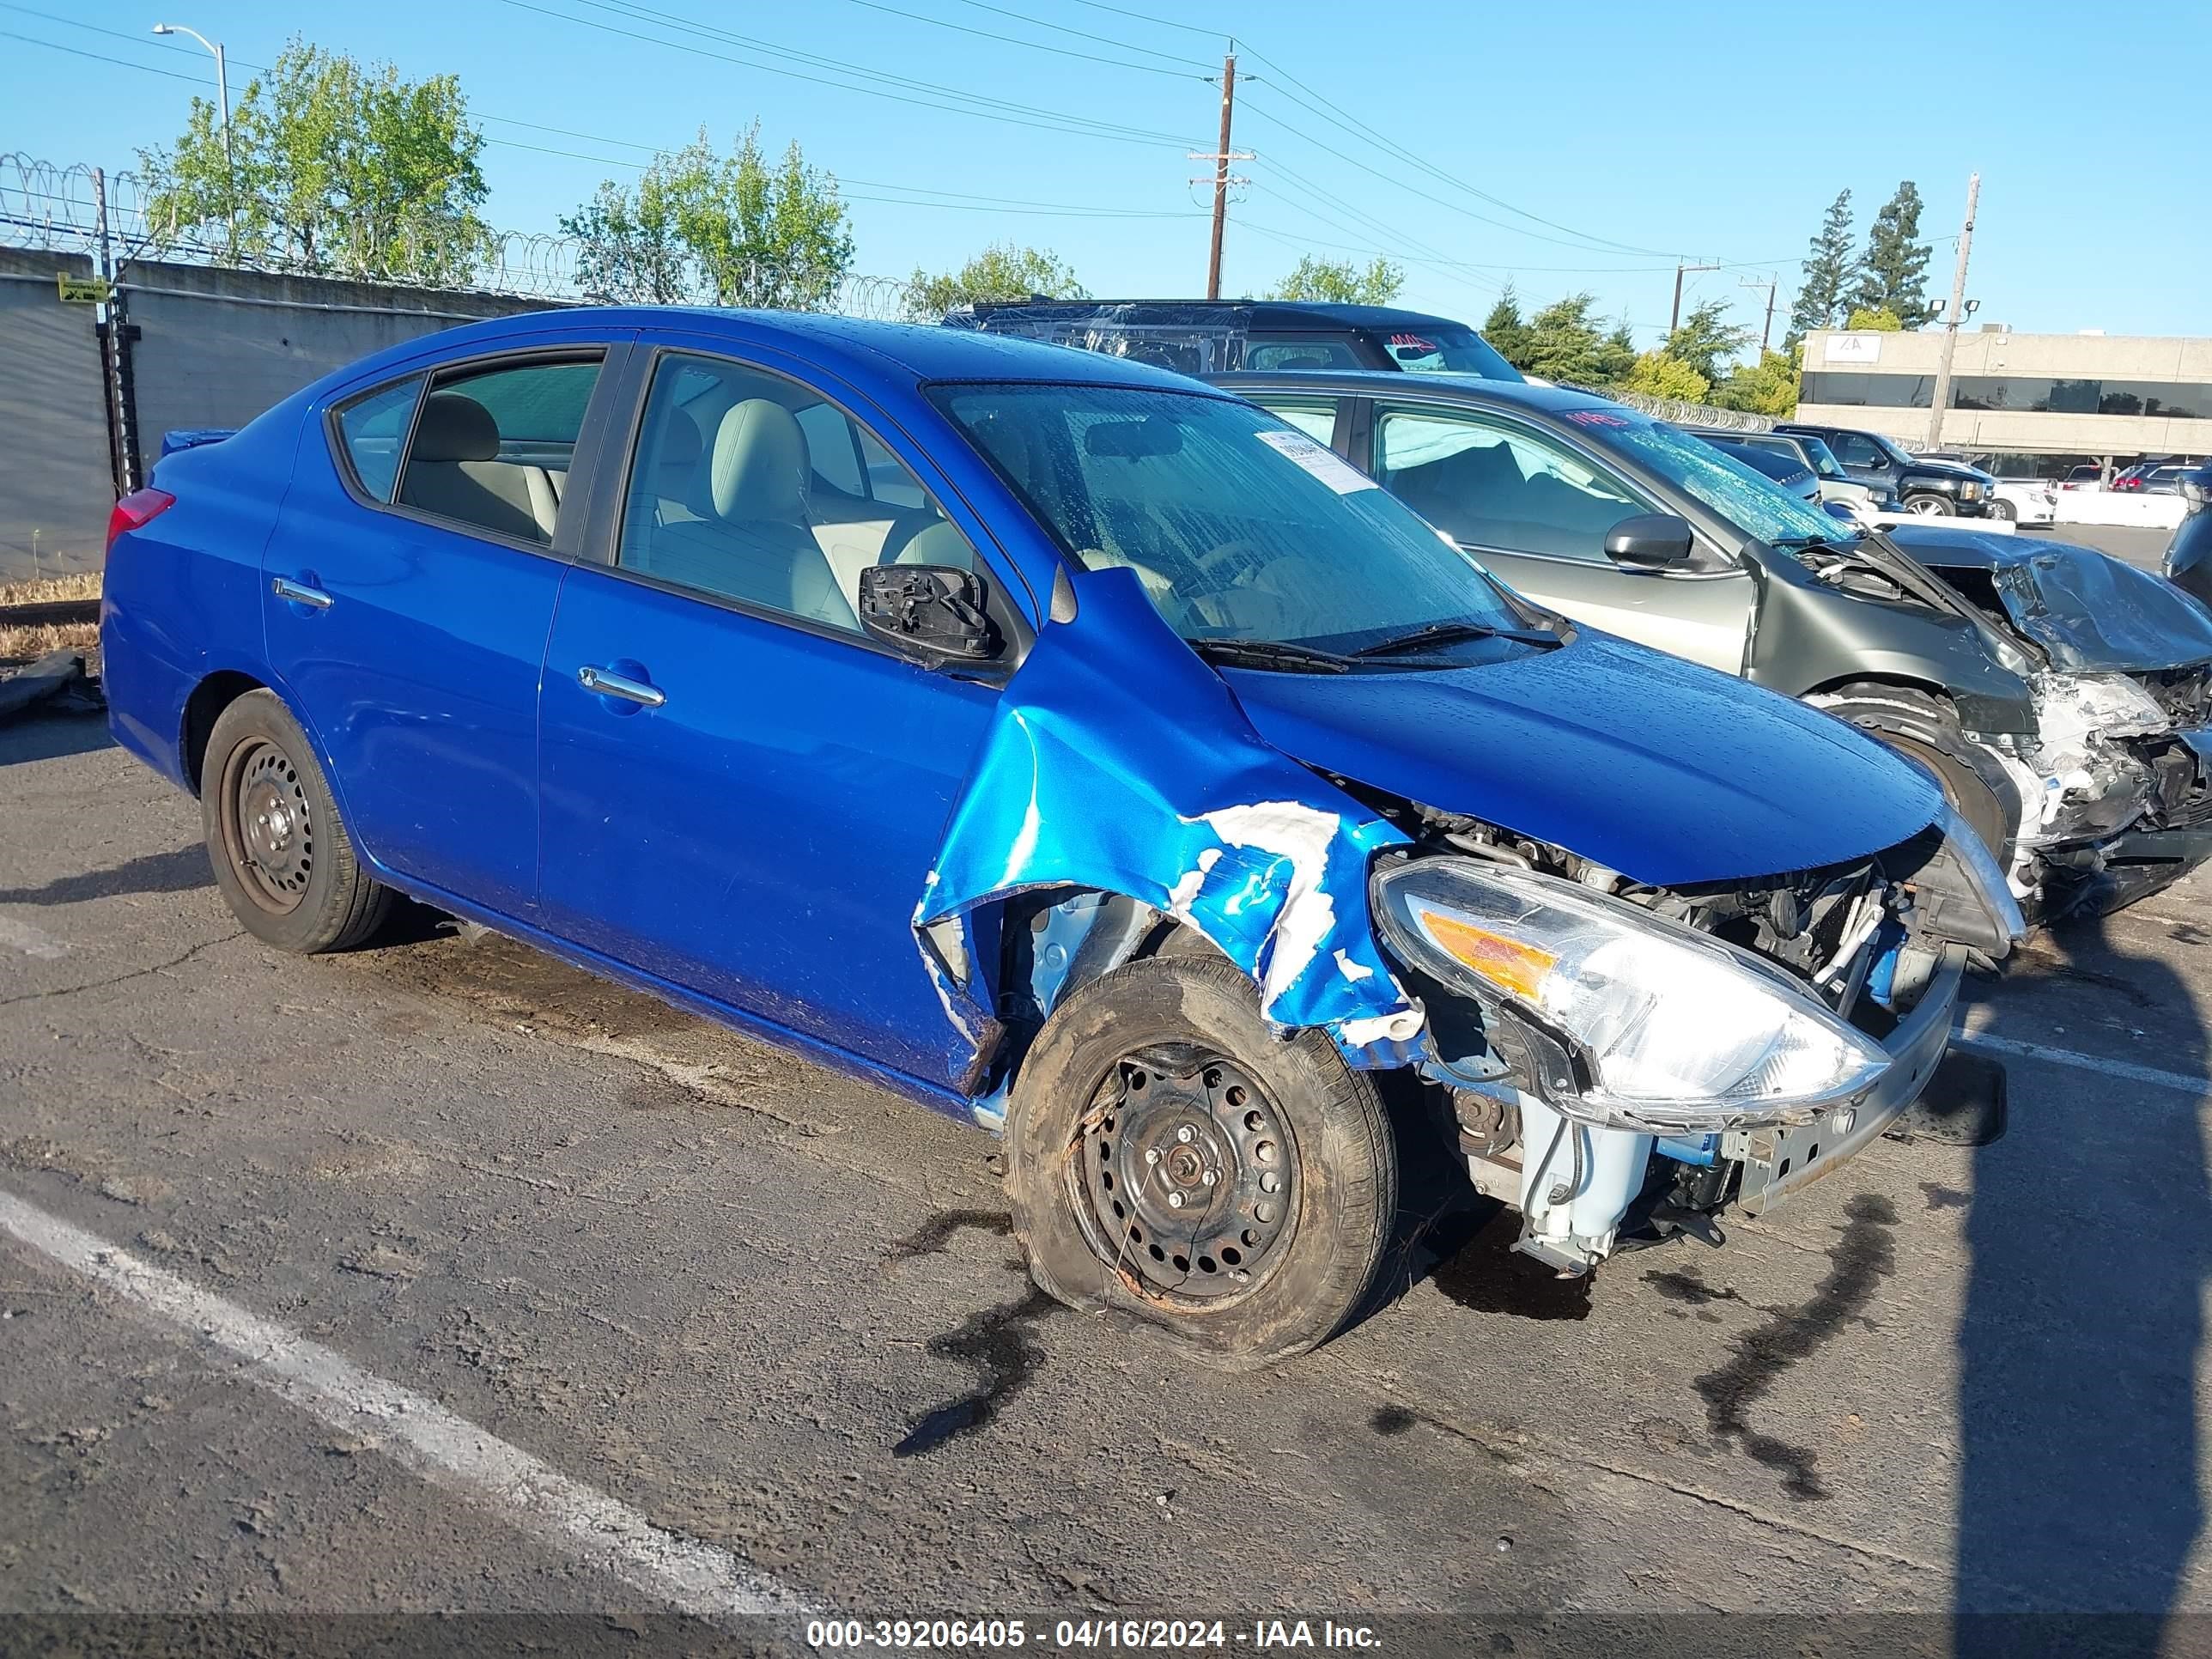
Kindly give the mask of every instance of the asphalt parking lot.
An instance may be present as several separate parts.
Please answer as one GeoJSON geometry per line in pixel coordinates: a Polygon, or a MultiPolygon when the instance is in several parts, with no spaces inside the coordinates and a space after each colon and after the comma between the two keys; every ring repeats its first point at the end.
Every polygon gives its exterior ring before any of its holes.
{"type": "Polygon", "coordinates": [[[1620,1258],[1583,1286],[1545,1279],[1475,1212],[1430,1217],[1429,1249],[1393,1304],[1316,1355],[1258,1376],[1192,1372],[1142,1335],[1062,1311],[1033,1295],[1009,1239],[990,1139],[502,943],[434,925],[344,957],[281,959],[240,933],[210,884],[197,812],[79,716],[0,731],[0,1613],[568,1611],[621,1623],[663,1611],[800,1605],[860,1617],[1227,1613],[2212,1611],[2200,1496],[2212,1450],[2198,1370],[2211,1247],[2204,1131],[2212,931],[2203,880],[2035,943],[1966,1023],[2010,1067],[2013,1132],[1984,1151],[1885,1141],[1768,1224],[1735,1224],[1725,1251],[1686,1245],[1620,1258]]]}

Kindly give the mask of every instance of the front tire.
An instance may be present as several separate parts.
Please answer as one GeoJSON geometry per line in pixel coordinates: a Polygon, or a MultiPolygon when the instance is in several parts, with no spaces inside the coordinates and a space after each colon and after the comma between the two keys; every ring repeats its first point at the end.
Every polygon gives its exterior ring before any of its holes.
{"type": "Polygon", "coordinates": [[[302,729],[275,693],[258,689],[239,696],[216,718],[201,768],[204,831],[218,889],[246,931],[276,948],[302,955],[350,948],[374,935],[388,915],[394,895],[365,874],[336,809],[331,791],[302,729]]]}
{"type": "Polygon", "coordinates": [[[1373,1080],[1351,1069],[1326,1034],[1311,1029],[1285,1037],[1261,1019],[1251,980],[1224,960],[1186,955],[1133,962],[1074,992],[1048,1020],[1024,1060],[1007,1113],[1007,1183],[1018,1234],[1040,1288],[1079,1310],[1119,1310],[1158,1326],[1206,1363],[1238,1370],[1262,1366],[1312,1349],[1339,1330],[1366,1298],[1382,1261],[1396,1206],[1398,1156],[1373,1080]]]}
{"type": "Polygon", "coordinates": [[[1949,499],[1940,495],[1928,494],[1912,494],[1905,496],[1903,503],[1905,512],[1915,515],[1947,517],[1955,515],[1956,508],[1949,499]]]}
{"type": "Polygon", "coordinates": [[[2014,502],[2005,498],[1994,496],[1988,503],[1988,515],[1995,520],[2008,522],[2017,522],[2018,513],[2014,502]]]}

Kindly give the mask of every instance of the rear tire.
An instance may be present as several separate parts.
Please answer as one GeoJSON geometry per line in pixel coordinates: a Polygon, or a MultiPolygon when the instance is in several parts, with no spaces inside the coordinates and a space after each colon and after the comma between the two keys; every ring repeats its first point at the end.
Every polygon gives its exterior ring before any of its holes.
{"type": "Polygon", "coordinates": [[[204,830],[218,889],[246,929],[266,944],[301,955],[350,948],[373,936],[389,914],[394,895],[363,872],[305,732],[275,693],[258,689],[240,696],[216,719],[200,773],[204,830]]]}
{"type": "Polygon", "coordinates": [[[1952,708],[1935,696],[1916,690],[1877,684],[1859,684],[1808,699],[1815,705],[1862,729],[1923,768],[1936,779],[1948,800],[2003,864],[2014,831],[2012,813],[2006,803],[1973,767],[1973,746],[1965,736],[1952,708]]]}
{"type": "Polygon", "coordinates": [[[1084,1311],[1116,1310],[1156,1325],[1205,1363],[1237,1370],[1259,1367],[1309,1351],[1335,1334],[1364,1303],[1381,1266],[1396,1207],[1398,1153],[1373,1079],[1350,1068],[1327,1035],[1311,1029],[1285,1037],[1262,1020],[1250,978],[1224,960],[1184,956],[1135,961],[1073,993],[1047,1023],[1024,1062],[1006,1122],[1007,1182],[1016,1228],[1036,1284],[1056,1299],[1084,1311]]]}

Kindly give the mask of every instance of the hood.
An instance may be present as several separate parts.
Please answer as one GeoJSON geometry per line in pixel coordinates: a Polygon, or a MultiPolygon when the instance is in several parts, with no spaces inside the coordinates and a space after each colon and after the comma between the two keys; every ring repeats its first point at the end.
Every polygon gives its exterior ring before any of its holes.
{"type": "Polygon", "coordinates": [[[1899,526],[1887,532],[1890,540],[1919,562],[1933,568],[1987,572],[2008,618],[2021,633],[2045,651],[2057,669],[2079,672],[2142,672],[2212,662],[2212,612],[2172,582],[2090,548],[2061,542],[1942,526],[1899,526]]]}
{"type": "Polygon", "coordinates": [[[1941,793],[1928,775],[1838,720],[1738,679],[1583,628],[1569,645],[1504,661],[1455,670],[1319,674],[1224,671],[1253,726],[1270,744],[1316,768],[1442,811],[1470,816],[1566,849],[1650,885],[1687,886],[1766,877],[1846,861],[1905,842],[1937,817],[1941,793]]]}
{"type": "Polygon", "coordinates": [[[1915,457],[1907,470],[1918,475],[1946,477],[1962,482],[1970,481],[1981,483],[1986,487],[1993,487],[1996,480],[1993,475],[1978,469],[1955,462],[1923,459],[1915,457]]]}

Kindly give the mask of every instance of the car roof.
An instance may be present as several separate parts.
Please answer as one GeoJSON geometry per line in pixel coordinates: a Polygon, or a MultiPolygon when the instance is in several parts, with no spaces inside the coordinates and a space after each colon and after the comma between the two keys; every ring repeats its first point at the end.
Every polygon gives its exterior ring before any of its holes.
{"type": "Polygon", "coordinates": [[[426,343],[456,358],[497,349],[508,342],[555,332],[605,340],[636,331],[647,337],[670,334],[723,336],[732,344],[777,347],[858,384],[890,378],[912,384],[935,381],[1015,381],[1091,384],[1206,392],[1203,383],[1143,362],[1063,346],[939,325],[878,322],[828,314],[706,307],[615,306],[569,307],[521,313],[467,325],[404,343],[355,365],[347,374],[380,368],[385,361],[418,362],[426,343]]]}
{"type": "Polygon", "coordinates": [[[1445,394],[1449,401],[1494,404],[1553,413],[1596,407],[1624,409],[1598,394],[1568,386],[1500,380],[1463,373],[1361,369],[1288,369],[1224,372],[1205,376],[1206,384],[1241,394],[1263,389],[1333,392],[1399,398],[1445,394]]]}
{"type": "Polygon", "coordinates": [[[1288,331],[1355,328],[1466,327],[1456,319],[1399,307],[1346,303],[1242,300],[1136,299],[1131,300],[1044,301],[976,302],[970,308],[978,319],[1018,315],[1046,321],[1084,318],[1118,311],[1147,313],[1124,320],[1147,322],[1201,322],[1218,317],[1243,321],[1249,327],[1288,331]]]}

